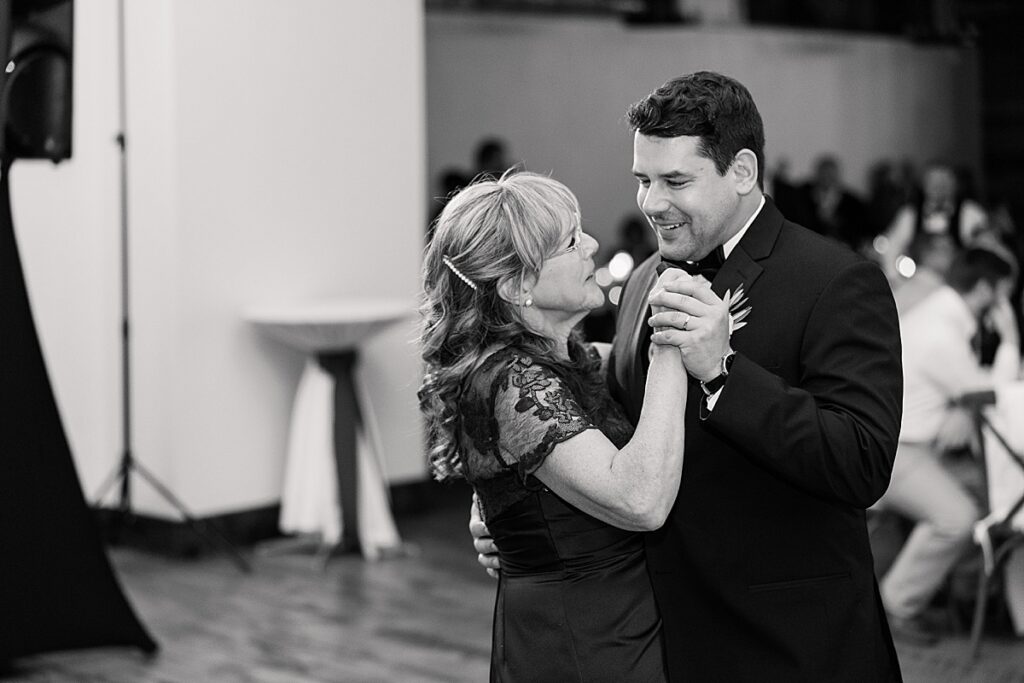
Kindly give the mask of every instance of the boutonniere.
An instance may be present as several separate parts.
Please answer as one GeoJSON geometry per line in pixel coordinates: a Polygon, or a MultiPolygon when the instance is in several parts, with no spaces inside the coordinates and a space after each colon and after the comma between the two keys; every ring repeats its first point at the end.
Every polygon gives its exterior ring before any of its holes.
{"type": "Polygon", "coordinates": [[[742,284],[734,293],[728,293],[730,317],[729,324],[729,336],[731,337],[734,331],[739,330],[747,324],[746,319],[749,315],[752,309],[745,294],[742,284]]]}

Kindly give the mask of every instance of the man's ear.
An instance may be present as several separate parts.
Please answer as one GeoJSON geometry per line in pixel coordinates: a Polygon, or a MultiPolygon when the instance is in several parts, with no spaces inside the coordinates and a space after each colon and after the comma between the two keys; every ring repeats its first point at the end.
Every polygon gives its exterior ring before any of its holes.
{"type": "Polygon", "coordinates": [[[758,167],[757,156],[749,149],[745,148],[738,151],[733,160],[730,170],[736,183],[739,194],[744,195],[748,194],[757,187],[758,167]]]}

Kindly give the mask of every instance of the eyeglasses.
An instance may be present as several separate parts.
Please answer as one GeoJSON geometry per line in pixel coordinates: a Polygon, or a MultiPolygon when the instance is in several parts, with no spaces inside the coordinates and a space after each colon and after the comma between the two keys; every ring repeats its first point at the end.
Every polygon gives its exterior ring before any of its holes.
{"type": "Polygon", "coordinates": [[[569,245],[561,249],[549,258],[555,258],[567,254],[577,252],[582,242],[583,232],[581,218],[578,211],[575,216],[575,222],[576,226],[570,240],[569,245]]]}

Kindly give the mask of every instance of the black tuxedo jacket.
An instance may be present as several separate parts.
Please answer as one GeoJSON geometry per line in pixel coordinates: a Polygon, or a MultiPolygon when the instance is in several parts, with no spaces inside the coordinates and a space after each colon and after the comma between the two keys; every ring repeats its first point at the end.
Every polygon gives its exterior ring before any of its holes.
{"type": "MultiPolygon", "coordinates": [[[[648,562],[663,622],[672,681],[874,682],[900,680],[898,663],[877,590],[864,512],[888,487],[900,426],[902,391],[901,349],[896,310],[889,286],[878,267],[837,244],[785,219],[769,199],[712,282],[718,296],[743,286],[752,308],[746,326],[734,332],[731,343],[738,355],[714,410],[703,420],[697,411],[704,394],[692,381],[686,408],[686,449],[680,493],[666,525],[647,535],[648,562]]],[[[649,335],[647,298],[659,260],[657,254],[637,268],[623,295],[609,370],[609,385],[636,422],[642,402],[645,376],[637,355],[643,336],[649,335]]]]}

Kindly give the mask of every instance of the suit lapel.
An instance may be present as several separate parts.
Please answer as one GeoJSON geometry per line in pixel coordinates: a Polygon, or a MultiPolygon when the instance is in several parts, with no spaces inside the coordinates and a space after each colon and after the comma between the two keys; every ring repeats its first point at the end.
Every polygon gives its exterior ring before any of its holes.
{"type": "Polygon", "coordinates": [[[764,269],[758,262],[769,256],[778,238],[784,219],[770,198],[766,197],[765,203],[757,217],[723,264],[712,284],[712,290],[720,297],[724,297],[727,290],[733,294],[742,286],[745,293],[749,293],[764,269]]]}
{"type": "Polygon", "coordinates": [[[738,245],[723,265],[712,283],[712,289],[720,298],[724,298],[727,292],[736,293],[741,286],[745,293],[749,291],[764,269],[755,261],[738,245]]]}

